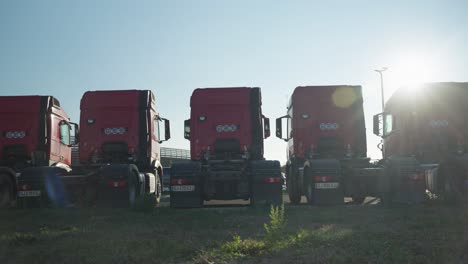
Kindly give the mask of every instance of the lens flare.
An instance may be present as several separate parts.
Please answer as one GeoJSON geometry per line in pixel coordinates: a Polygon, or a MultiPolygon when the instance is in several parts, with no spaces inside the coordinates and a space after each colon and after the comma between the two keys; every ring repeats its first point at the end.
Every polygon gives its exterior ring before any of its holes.
{"type": "Polygon", "coordinates": [[[358,97],[354,89],[350,87],[341,87],[337,89],[336,89],[332,96],[332,100],[334,104],[338,107],[343,108],[349,108],[356,101],[358,97]]]}

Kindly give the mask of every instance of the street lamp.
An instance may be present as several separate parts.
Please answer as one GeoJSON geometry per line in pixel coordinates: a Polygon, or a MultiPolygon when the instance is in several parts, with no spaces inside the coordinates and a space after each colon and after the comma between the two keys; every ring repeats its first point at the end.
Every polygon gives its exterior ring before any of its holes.
{"type": "Polygon", "coordinates": [[[382,113],[384,110],[384,93],[383,76],[383,72],[388,69],[387,67],[383,67],[379,69],[376,69],[374,70],[380,74],[381,84],[381,95],[382,113]]]}

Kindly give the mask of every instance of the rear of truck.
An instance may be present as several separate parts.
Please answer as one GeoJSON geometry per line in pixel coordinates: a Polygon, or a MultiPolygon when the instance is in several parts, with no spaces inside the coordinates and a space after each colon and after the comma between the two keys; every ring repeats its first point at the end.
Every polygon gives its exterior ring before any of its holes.
{"type": "Polygon", "coordinates": [[[93,196],[94,200],[115,206],[132,205],[138,197],[148,194],[155,196],[155,204],[159,203],[162,192],[162,178],[163,170],[160,161],[160,143],[169,138],[169,124],[167,120],[163,120],[156,111],[155,95],[149,90],[117,90],[115,91],[91,91],[84,94],[81,101],[79,157],[80,166],[74,166],[74,175],[70,175],[66,178],[68,185],[86,186],[86,196],[93,196]],[[161,127],[164,121],[165,126],[161,127]]]}
{"type": "Polygon", "coordinates": [[[408,160],[397,158],[378,164],[372,164],[366,154],[366,133],[361,86],[337,85],[339,86],[315,86],[297,87],[292,95],[288,110],[288,115],[277,119],[277,136],[288,142],[288,158],[287,171],[288,193],[292,203],[299,203],[303,194],[309,203],[321,205],[340,204],[344,203],[344,197],[352,197],[356,203],[362,203],[367,196],[375,196],[382,197],[386,193],[391,193],[388,178],[398,178],[414,174],[418,167],[417,162],[413,159],[408,160]],[[282,128],[282,118],[288,121],[287,135],[283,137],[282,128]]]}
{"type": "MultiPolygon", "coordinates": [[[[117,91],[91,91],[84,94],[81,100],[80,127],[80,134],[76,133],[80,146],[74,150],[79,152],[75,157],[79,162],[71,167],[56,166],[27,171],[26,175],[28,179],[25,184],[32,183],[33,176],[38,175],[43,178],[41,191],[46,191],[40,194],[41,201],[45,199],[47,203],[51,202],[58,206],[68,206],[74,204],[81,204],[86,205],[99,203],[106,206],[119,207],[133,205],[142,195],[150,195],[154,197],[155,204],[159,203],[162,191],[162,167],[160,163],[159,144],[169,138],[169,122],[161,118],[155,110],[155,97],[151,91],[129,90],[117,91]],[[160,128],[162,121],[165,125],[166,138],[162,139],[160,128]]],[[[65,137],[61,128],[57,134],[52,129],[51,133],[60,137],[60,141],[64,141],[65,137]]],[[[69,149],[65,161],[71,160],[71,142],[67,142],[69,149]]],[[[51,147],[51,155],[56,150],[51,147]]],[[[55,127],[52,117],[51,125],[55,127]]],[[[63,155],[59,153],[60,159],[63,155]]]]}
{"type": "Polygon", "coordinates": [[[191,96],[191,118],[185,121],[185,138],[190,140],[191,162],[173,164],[171,174],[171,207],[201,207],[204,200],[221,200],[250,199],[251,203],[267,200],[276,203],[281,203],[281,175],[279,161],[265,161],[263,155],[263,139],[269,135],[269,120],[263,116],[261,110],[261,97],[259,88],[242,88],[216,88],[196,89],[191,96]]]}
{"type": "Polygon", "coordinates": [[[467,109],[466,104],[468,97],[468,83],[428,83],[412,89],[397,91],[386,106],[386,115],[396,119],[396,126],[385,139],[385,155],[413,155],[422,165],[424,174],[418,177],[418,181],[425,181],[425,186],[430,192],[439,196],[459,197],[467,192],[468,180],[468,155],[466,155],[468,127],[465,115],[467,109]]]}
{"type": "Polygon", "coordinates": [[[353,183],[351,178],[352,170],[358,166],[365,167],[369,165],[366,156],[366,139],[361,86],[338,85],[340,86],[310,86],[298,87],[294,90],[288,109],[288,115],[277,120],[277,136],[284,139],[288,142],[288,164],[287,168],[288,192],[293,203],[299,203],[301,195],[305,195],[309,203],[318,204],[338,204],[344,202],[344,195],[353,183]],[[287,135],[282,137],[282,118],[288,122],[287,135]]]}
{"type": "Polygon", "coordinates": [[[41,172],[52,168],[55,170],[66,171],[71,164],[71,155],[70,151],[71,137],[70,131],[74,125],[69,122],[69,118],[61,107],[59,101],[55,98],[51,96],[6,96],[0,98],[1,107],[0,112],[1,119],[5,121],[1,125],[2,136],[0,140],[1,156],[1,164],[16,172],[18,177],[16,179],[17,195],[19,199],[25,199],[31,197],[35,198],[41,196],[41,192],[46,184],[45,177],[41,172]]]}
{"type": "Polygon", "coordinates": [[[18,96],[0,96],[0,118],[2,121],[0,124],[0,181],[0,208],[9,207],[16,196],[16,187],[17,183],[16,174],[19,170],[31,165],[32,161],[31,153],[37,150],[39,137],[39,123],[41,119],[45,121],[39,114],[40,110],[41,97],[37,96],[28,97],[18,96]]]}

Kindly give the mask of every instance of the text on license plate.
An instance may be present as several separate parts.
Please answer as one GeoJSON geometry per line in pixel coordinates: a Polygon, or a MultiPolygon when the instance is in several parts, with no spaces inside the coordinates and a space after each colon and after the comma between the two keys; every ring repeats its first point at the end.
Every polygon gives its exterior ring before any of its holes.
{"type": "Polygon", "coordinates": [[[315,188],[318,189],[334,189],[339,187],[339,183],[337,182],[328,182],[324,183],[315,183],[315,188]]]}
{"type": "Polygon", "coordinates": [[[171,186],[171,191],[180,192],[184,192],[193,191],[195,190],[195,186],[193,185],[178,185],[176,186],[171,186]]]}
{"type": "Polygon", "coordinates": [[[28,191],[18,191],[18,197],[36,197],[41,196],[41,191],[39,190],[30,190],[28,191]]]}

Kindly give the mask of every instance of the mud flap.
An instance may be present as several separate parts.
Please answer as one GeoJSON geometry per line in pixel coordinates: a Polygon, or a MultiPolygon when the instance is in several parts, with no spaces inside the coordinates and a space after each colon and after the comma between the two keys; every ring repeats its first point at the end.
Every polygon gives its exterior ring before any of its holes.
{"type": "Polygon", "coordinates": [[[145,193],[145,179],[144,174],[140,173],[135,165],[123,164],[110,164],[102,167],[99,172],[97,182],[98,186],[96,203],[98,207],[129,207],[133,206],[138,198],[145,193]]]}
{"type": "Polygon", "coordinates": [[[170,197],[170,208],[195,208],[203,206],[203,197],[201,167],[201,162],[190,161],[192,162],[186,162],[174,163],[171,168],[170,197]]]}
{"type": "Polygon", "coordinates": [[[312,203],[316,205],[339,205],[344,204],[344,193],[340,162],[335,159],[322,159],[318,160],[312,160],[309,168],[305,176],[307,184],[313,184],[312,193],[312,203]]]}
{"type": "Polygon", "coordinates": [[[284,183],[282,178],[280,165],[279,161],[252,161],[250,164],[249,172],[251,176],[252,185],[251,196],[251,204],[265,203],[275,205],[281,205],[283,202],[282,187],[284,183]]]}
{"type": "Polygon", "coordinates": [[[18,186],[28,186],[26,190],[18,190],[17,195],[18,195],[17,204],[20,207],[41,207],[46,206],[65,207],[69,205],[69,196],[62,179],[62,177],[68,173],[65,169],[58,167],[31,167],[23,170],[18,180],[18,186]]]}
{"type": "Polygon", "coordinates": [[[380,184],[381,193],[382,193],[381,197],[386,204],[393,203],[420,203],[426,201],[426,185],[424,180],[422,167],[416,159],[407,157],[389,157],[386,162],[384,176],[380,184]]]}

